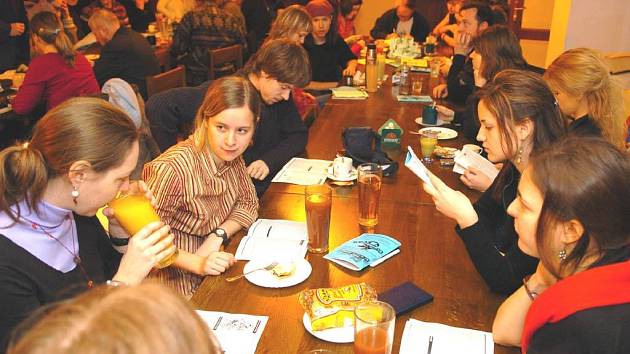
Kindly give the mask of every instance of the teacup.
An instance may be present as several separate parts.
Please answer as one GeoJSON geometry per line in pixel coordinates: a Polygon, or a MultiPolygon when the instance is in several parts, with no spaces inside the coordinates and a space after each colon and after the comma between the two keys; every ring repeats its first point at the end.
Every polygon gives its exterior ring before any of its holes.
{"type": "Polygon", "coordinates": [[[483,149],[479,146],[474,144],[466,144],[463,146],[463,150],[467,150],[476,153],[481,154],[483,149]]]}
{"type": "Polygon", "coordinates": [[[423,124],[435,125],[437,122],[437,109],[431,106],[424,106],[422,116],[422,120],[423,124]]]}
{"type": "Polygon", "coordinates": [[[345,178],[349,177],[352,171],[352,159],[348,157],[338,157],[334,159],[333,166],[333,176],[336,178],[345,178]]]}

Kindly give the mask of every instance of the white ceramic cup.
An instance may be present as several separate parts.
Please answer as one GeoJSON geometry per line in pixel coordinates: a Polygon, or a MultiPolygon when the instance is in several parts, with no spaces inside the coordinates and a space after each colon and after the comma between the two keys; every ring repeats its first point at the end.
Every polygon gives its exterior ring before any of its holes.
{"type": "Polygon", "coordinates": [[[480,146],[473,144],[466,144],[463,146],[463,150],[467,150],[476,153],[481,154],[483,150],[480,146]]]}
{"type": "Polygon", "coordinates": [[[352,170],[352,159],[348,157],[338,157],[334,159],[333,166],[333,176],[337,178],[346,178],[351,174],[352,170]]]}

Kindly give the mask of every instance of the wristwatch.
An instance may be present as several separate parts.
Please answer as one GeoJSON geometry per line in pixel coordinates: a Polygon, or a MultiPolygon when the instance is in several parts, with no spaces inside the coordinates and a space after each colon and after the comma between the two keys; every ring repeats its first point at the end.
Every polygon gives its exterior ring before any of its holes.
{"type": "Polygon", "coordinates": [[[124,246],[128,245],[129,241],[129,238],[120,238],[112,237],[110,234],[109,239],[110,237],[110,242],[115,246],[124,246]]]}
{"type": "Polygon", "coordinates": [[[224,247],[228,245],[230,242],[230,237],[229,239],[227,233],[224,229],[220,228],[217,228],[211,232],[223,240],[222,243],[222,244],[224,247]]]}

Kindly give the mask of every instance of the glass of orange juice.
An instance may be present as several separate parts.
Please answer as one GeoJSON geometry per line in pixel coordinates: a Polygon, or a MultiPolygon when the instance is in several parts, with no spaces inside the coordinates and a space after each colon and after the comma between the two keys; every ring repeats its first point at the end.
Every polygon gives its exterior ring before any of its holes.
{"type": "MultiPolygon", "coordinates": [[[[114,216],[124,229],[132,236],[139,232],[143,227],[152,222],[160,221],[160,218],[156,212],[149,199],[142,193],[129,193],[127,194],[121,194],[108,205],[114,210],[114,216]]],[[[158,263],[157,268],[164,268],[171,265],[175,260],[178,254],[177,248],[175,252],[167,256],[158,263]]]]}
{"type": "Polygon", "coordinates": [[[392,347],[394,335],[395,319],[395,311],[389,304],[379,301],[361,303],[356,306],[354,312],[355,316],[354,335],[354,354],[390,354],[392,351],[392,347]]]}

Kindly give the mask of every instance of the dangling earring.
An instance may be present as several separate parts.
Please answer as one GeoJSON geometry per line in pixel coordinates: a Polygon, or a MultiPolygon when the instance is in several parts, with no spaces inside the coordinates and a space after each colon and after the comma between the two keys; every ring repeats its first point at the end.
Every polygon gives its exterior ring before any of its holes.
{"type": "Polygon", "coordinates": [[[73,191],[71,193],[72,198],[75,205],[77,204],[77,198],[78,198],[80,194],[76,187],[77,186],[73,186],[73,191]]]}
{"type": "Polygon", "coordinates": [[[516,160],[517,164],[521,164],[522,160],[523,149],[520,146],[517,153],[517,158],[516,160]]]}
{"type": "Polygon", "coordinates": [[[564,249],[559,252],[558,253],[558,258],[562,261],[566,260],[567,256],[567,254],[566,249],[565,251],[564,249]]]}

